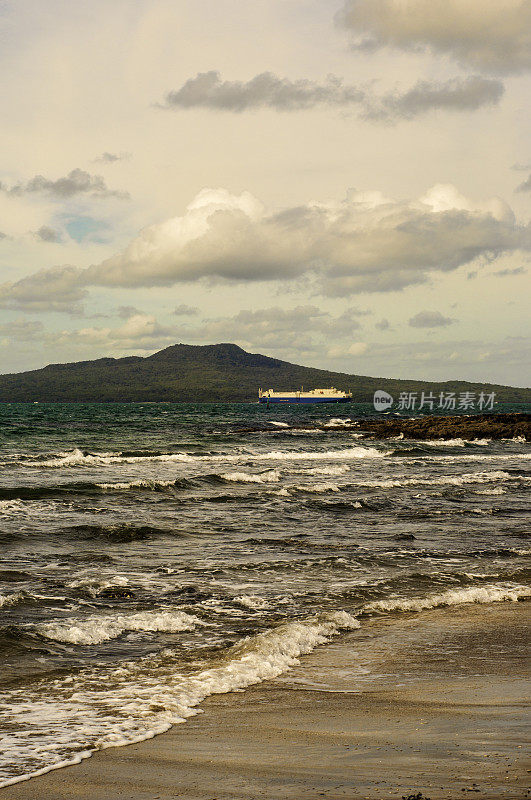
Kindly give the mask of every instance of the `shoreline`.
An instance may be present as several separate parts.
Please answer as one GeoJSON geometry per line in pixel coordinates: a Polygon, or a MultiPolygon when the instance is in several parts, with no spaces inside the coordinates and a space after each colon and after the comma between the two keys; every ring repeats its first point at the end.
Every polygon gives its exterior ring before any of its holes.
{"type": "Polygon", "coordinates": [[[419,792],[433,800],[471,796],[483,799],[526,797],[522,739],[526,720],[525,651],[529,604],[505,602],[388,616],[365,622],[360,630],[345,635],[303,657],[300,665],[276,678],[243,691],[213,696],[203,702],[200,714],[154,738],[136,744],[99,751],[86,760],[4,788],[0,795],[8,800],[62,800],[68,798],[100,800],[123,796],[134,800],[186,798],[190,800],[253,800],[260,797],[291,800],[397,797],[419,792]]]}

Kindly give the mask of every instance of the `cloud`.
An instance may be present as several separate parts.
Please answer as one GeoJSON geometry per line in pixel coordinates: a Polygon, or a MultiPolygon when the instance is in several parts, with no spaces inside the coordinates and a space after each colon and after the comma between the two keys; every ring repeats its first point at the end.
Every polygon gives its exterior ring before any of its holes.
{"type": "Polygon", "coordinates": [[[357,87],[351,86],[343,86],[341,79],[330,75],[326,82],[321,84],[307,79],[292,81],[286,78],[281,78],[270,72],[261,73],[247,82],[237,81],[223,81],[218,71],[210,71],[198,74],[184,83],[178,90],[169,92],[166,96],[166,108],[175,109],[179,108],[186,109],[200,107],[215,110],[238,112],[260,108],[272,108],[278,111],[292,111],[311,108],[321,105],[330,106],[345,106],[359,103],[364,97],[364,92],[357,87]]]}
{"type": "Polygon", "coordinates": [[[202,280],[242,283],[276,281],[284,283],[310,277],[316,290],[333,297],[362,292],[378,292],[398,290],[427,281],[432,273],[448,272],[482,258],[491,261],[503,253],[531,249],[531,228],[518,225],[510,208],[497,197],[479,204],[464,197],[451,185],[437,185],[416,201],[395,201],[375,192],[349,192],[345,200],[310,203],[273,212],[267,210],[248,191],[236,196],[223,189],[201,191],[182,215],[143,229],[124,250],[89,268],[57,267],[0,287],[0,304],[22,303],[24,297],[43,304],[48,297],[59,304],[82,296],[81,287],[99,286],[128,288],[166,286],[202,280]]]}
{"type": "Polygon", "coordinates": [[[116,312],[117,316],[124,319],[128,319],[134,316],[142,315],[142,312],[135,307],[130,305],[122,305],[117,308],[116,312]]]}
{"type": "Polygon", "coordinates": [[[4,323],[0,324],[0,339],[4,337],[12,341],[32,341],[36,339],[41,339],[44,328],[43,324],[38,321],[33,321],[15,320],[8,323],[4,323]]]}
{"type": "Polygon", "coordinates": [[[531,168],[531,162],[526,163],[522,163],[516,162],[518,163],[513,164],[511,168],[513,170],[518,171],[522,171],[526,172],[530,170],[531,168]]]}
{"type": "Polygon", "coordinates": [[[4,232],[0,231],[0,240],[7,238],[8,238],[6,234],[4,232]]]}
{"type": "Polygon", "coordinates": [[[342,201],[317,202],[270,213],[250,194],[233,195],[224,190],[203,190],[188,207],[184,215],[144,229],[124,251],[83,272],[86,283],[123,287],[168,285],[205,278],[245,282],[263,280],[291,280],[306,274],[316,275],[325,293],[334,294],[362,291],[389,291],[424,282],[432,271],[451,271],[481,256],[494,257],[502,252],[531,247],[530,230],[517,225],[509,208],[497,198],[479,205],[461,196],[453,186],[435,186],[420,200],[408,202],[393,201],[375,193],[351,193],[342,201]]]}
{"type": "Polygon", "coordinates": [[[451,318],[443,316],[439,311],[421,311],[413,317],[409,319],[409,323],[410,327],[427,328],[444,327],[452,324],[455,321],[451,318]]]}
{"type": "Polygon", "coordinates": [[[57,243],[61,241],[61,236],[60,232],[48,226],[43,225],[35,232],[35,236],[42,241],[46,242],[57,243]]]}
{"type": "Polygon", "coordinates": [[[388,330],[390,329],[390,325],[388,320],[386,318],[382,318],[379,322],[375,323],[375,327],[379,330],[383,331],[388,330]]]}
{"type": "Polygon", "coordinates": [[[131,153],[123,153],[117,154],[115,153],[105,152],[93,160],[97,163],[103,163],[110,164],[125,160],[129,160],[131,157],[131,153]]]}
{"type": "Polygon", "coordinates": [[[504,86],[500,81],[479,76],[470,76],[466,78],[454,78],[442,83],[419,82],[407,92],[389,94],[368,102],[365,117],[372,120],[393,121],[400,119],[412,119],[424,113],[437,110],[458,111],[471,111],[487,105],[496,105],[504,94],[504,86]]]}
{"type": "Polygon", "coordinates": [[[199,310],[197,307],[193,307],[185,304],[180,304],[182,305],[177,306],[172,313],[177,316],[189,316],[196,315],[199,310]]]}
{"type": "Polygon", "coordinates": [[[37,175],[25,183],[20,183],[8,188],[0,183],[0,189],[8,195],[18,196],[36,193],[45,193],[56,199],[64,200],[79,195],[86,195],[97,198],[104,198],[115,197],[121,199],[128,199],[129,193],[108,189],[103,177],[91,174],[78,168],[73,170],[66,176],[53,180],[37,175]]]}
{"type": "Polygon", "coordinates": [[[354,342],[350,344],[341,345],[337,345],[330,348],[327,353],[327,356],[331,358],[342,358],[350,356],[362,356],[367,352],[369,345],[365,342],[358,341],[360,342],[354,342]]]}
{"type": "Polygon", "coordinates": [[[348,308],[340,314],[335,316],[314,305],[300,305],[295,307],[286,309],[276,306],[254,310],[244,309],[231,317],[222,317],[206,320],[197,328],[182,329],[182,334],[195,341],[236,341],[244,347],[262,351],[266,349],[278,352],[316,352],[323,349],[330,340],[351,343],[353,333],[361,327],[358,318],[368,313],[354,308],[348,308]]]}
{"type": "Polygon", "coordinates": [[[527,0],[345,0],[343,7],[337,16],[338,23],[352,32],[354,36],[353,46],[357,49],[372,51],[385,47],[392,47],[411,52],[427,49],[435,54],[448,55],[462,64],[486,71],[504,73],[521,72],[531,68],[530,30],[531,26],[531,3],[527,0]]]}
{"type": "Polygon", "coordinates": [[[124,350],[151,350],[175,342],[175,330],[161,325],[154,316],[139,313],[132,316],[123,324],[114,328],[107,327],[105,328],[91,327],[70,331],[65,331],[58,337],[59,341],[71,345],[99,346],[124,350]]]}
{"type": "Polygon", "coordinates": [[[531,191],[531,172],[527,179],[520,184],[516,189],[515,191],[518,192],[527,192],[531,191]]]}
{"type": "Polygon", "coordinates": [[[70,265],[65,265],[43,270],[14,282],[7,282],[0,285],[0,308],[21,309],[32,311],[62,311],[78,315],[81,311],[79,301],[83,299],[87,293],[86,289],[81,288],[79,280],[80,270],[70,265]]]}
{"type": "Polygon", "coordinates": [[[496,271],[493,274],[501,277],[505,277],[515,275],[527,274],[527,270],[523,267],[517,267],[519,268],[508,269],[504,269],[496,271]]]}
{"type": "Polygon", "coordinates": [[[248,81],[223,81],[218,71],[198,74],[184,83],[181,89],[168,93],[164,108],[175,109],[205,108],[211,110],[237,113],[264,108],[280,111],[299,111],[322,106],[343,107],[357,107],[362,118],[376,122],[410,119],[434,110],[466,111],[498,103],[504,91],[503,85],[500,81],[477,76],[451,79],[443,83],[420,82],[411,89],[403,93],[397,92],[380,97],[356,86],[344,86],[340,77],[328,76],[327,81],[321,84],[308,80],[291,81],[268,72],[260,74],[248,81]]]}

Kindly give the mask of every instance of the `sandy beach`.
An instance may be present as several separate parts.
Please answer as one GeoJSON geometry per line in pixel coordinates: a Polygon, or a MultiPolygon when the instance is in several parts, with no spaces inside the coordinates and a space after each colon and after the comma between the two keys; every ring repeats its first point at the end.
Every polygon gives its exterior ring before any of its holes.
{"type": "Polygon", "coordinates": [[[529,606],[525,603],[496,603],[489,605],[437,610],[369,621],[359,629],[303,658],[300,665],[277,679],[246,690],[211,698],[203,704],[203,713],[149,741],[127,747],[107,749],[80,763],[3,789],[5,800],[46,800],[127,798],[131,800],[211,800],[269,798],[399,798],[421,792],[424,798],[523,798],[528,796],[530,765],[526,760],[526,626],[529,606]]]}

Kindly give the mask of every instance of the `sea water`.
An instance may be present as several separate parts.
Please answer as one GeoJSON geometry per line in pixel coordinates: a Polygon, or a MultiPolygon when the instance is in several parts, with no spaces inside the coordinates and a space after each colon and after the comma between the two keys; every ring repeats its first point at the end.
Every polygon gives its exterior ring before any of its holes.
{"type": "Polygon", "coordinates": [[[420,442],[403,439],[379,440],[363,434],[363,419],[372,413],[368,406],[346,405],[338,408],[205,404],[145,404],[15,404],[1,406],[0,497],[0,729],[0,786],[83,759],[96,750],[150,738],[198,712],[205,697],[247,687],[286,672],[311,650],[361,626],[374,615],[426,614],[440,606],[519,601],[529,597],[528,494],[531,483],[531,447],[522,439],[420,442]]]}

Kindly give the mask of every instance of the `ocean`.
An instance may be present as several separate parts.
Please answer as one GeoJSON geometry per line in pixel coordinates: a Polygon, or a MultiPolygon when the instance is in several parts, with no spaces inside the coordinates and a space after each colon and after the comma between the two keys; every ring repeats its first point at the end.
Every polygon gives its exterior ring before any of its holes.
{"type": "Polygon", "coordinates": [[[363,435],[363,419],[375,413],[366,405],[265,408],[256,404],[16,404],[0,406],[0,651],[0,786],[83,759],[96,750],[145,740],[196,714],[207,696],[238,690],[282,674],[313,650],[360,628],[374,616],[398,619],[443,607],[518,601],[529,597],[528,493],[531,485],[531,446],[523,440],[423,441],[372,438],[363,435]]]}

